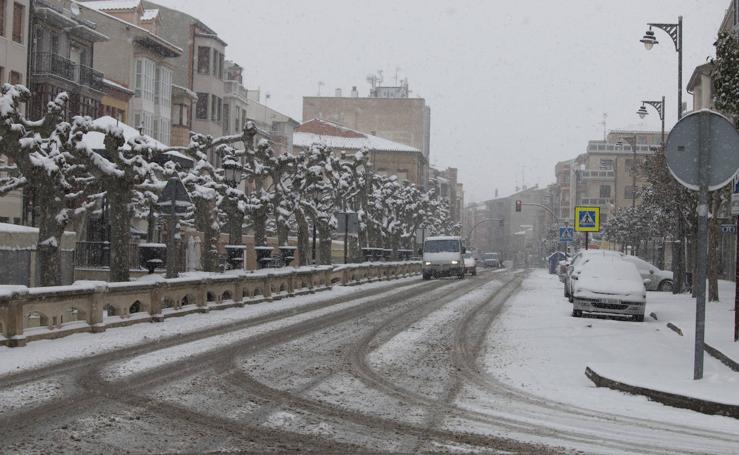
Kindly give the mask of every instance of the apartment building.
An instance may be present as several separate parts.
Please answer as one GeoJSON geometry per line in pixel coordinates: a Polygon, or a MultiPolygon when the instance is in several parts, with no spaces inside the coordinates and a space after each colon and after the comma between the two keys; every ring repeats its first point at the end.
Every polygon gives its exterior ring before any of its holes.
{"type": "Polygon", "coordinates": [[[28,31],[29,11],[29,0],[0,0],[0,63],[0,83],[27,84],[28,31]]]}
{"type": "Polygon", "coordinates": [[[174,59],[182,55],[182,49],[157,35],[159,24],[159,11],[155,9],[146,9],[140,0],[125,1],[113,0],[82,2],[81,16],[96,23],[111,39],[98,44],[95,64],[105,75],[106,96],[103,101],[104,113],[127,123],[165,144],[172,143],[173,105],[173,88],[174,59]],[[131,95],[125,112],[116,101],[126,89],[131,95]]]}
{"type": "Polygon", "coordinates": [[[343,96],[340,88],[335,92],[336,96],[309,96],[303,98],[303,121],[316,118],[334,122],[364,132],[410,146],[421,151],[424,161],[420,182],[425,185],[429,177],[428,165],[430,154],[430,108],[423,98],[410,98],[407,81],[397,87],[387,87],[377,86],[374,82],[369,97],[360,97],[355,86],[348,97],[343,96]]]}

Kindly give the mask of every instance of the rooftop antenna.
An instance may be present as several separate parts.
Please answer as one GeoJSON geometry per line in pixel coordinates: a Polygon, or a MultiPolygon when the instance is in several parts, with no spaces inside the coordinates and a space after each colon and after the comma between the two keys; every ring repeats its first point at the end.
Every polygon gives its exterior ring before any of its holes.
{"type": "Polygon", "coordinates": [[[607,132],[606,134],[607,128],[607,113],[603,113],[603,118],[602,122],[598,122],[603,126],[603,141],[606,142],[607,138],[607,132]]]}
{"type": "Polygon", "coordinates": [[[325,85],[323,81],[318,81],[318,92],[317,96],[321,97],[321,87],[325,85]]]}
{"type": "Polygon", "coordinates": [[[400,67],[396,67],[395,69],[395,73],[394,78],[395,86],[398,86],[398,82],[399,72],[401,69],[400,67]]]}

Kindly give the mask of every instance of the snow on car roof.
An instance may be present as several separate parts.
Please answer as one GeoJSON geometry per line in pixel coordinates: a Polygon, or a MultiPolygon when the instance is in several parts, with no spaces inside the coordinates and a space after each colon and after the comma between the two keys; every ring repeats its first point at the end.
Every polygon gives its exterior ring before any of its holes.
{"type": "Polygon", "coordinates": [[[439,240],[460,240],[460,236],[435,236],[433,237],[428,237],[425,239],[426,241],[439,240]]]}

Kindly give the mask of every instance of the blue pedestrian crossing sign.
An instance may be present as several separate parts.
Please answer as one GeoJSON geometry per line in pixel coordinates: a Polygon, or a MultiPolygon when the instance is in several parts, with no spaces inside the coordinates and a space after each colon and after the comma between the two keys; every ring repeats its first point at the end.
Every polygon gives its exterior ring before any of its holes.
{"type": "Polygon", "coordinates": [[[574,241],[574,228],[569,226],[564,227],[559,227],[559,243],[569,243],[574,241]]]}
{"type": "Polygon", "coordinates": [[[575,208],[575,231],[580,232],[600,232],[600,207],[581,207],[579,206],[575,208]]]}

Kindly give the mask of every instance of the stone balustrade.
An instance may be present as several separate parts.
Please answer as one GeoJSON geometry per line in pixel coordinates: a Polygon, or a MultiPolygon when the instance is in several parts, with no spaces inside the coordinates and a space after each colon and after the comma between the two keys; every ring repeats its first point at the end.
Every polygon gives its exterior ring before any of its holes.
{"type": "Polygon", "coordinates": [[[192,273],[179,278],[166,280],[154,274],[140,281],[117,283],[84,281],[68,286],[29,288],[22,286],[0,286],[0,343],[13,347],[23,346],[28,341],[56,338],[79,332],[102,332],[108,328],[143,322],[161,322],[168,318],[196,312],[205,313],[213,310],[259,303],[329,289],[335,284],[351,285],[374,281],[395,279],[420,273],[422,264],[415,262],[355,264],[336,267],[327,266],[260,270],[256,272],[236,272],[220,274],[192,273]]]}

